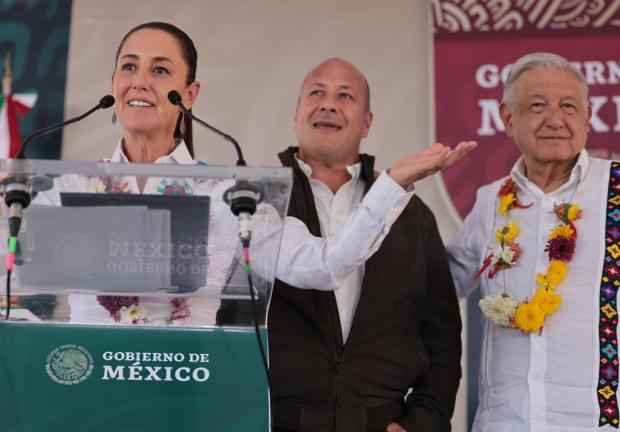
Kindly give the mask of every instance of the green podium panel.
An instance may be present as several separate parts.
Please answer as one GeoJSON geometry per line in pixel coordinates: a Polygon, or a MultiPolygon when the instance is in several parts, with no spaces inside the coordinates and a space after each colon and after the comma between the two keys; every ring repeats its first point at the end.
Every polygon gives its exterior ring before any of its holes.
{"type": "MultiPolygon", "coordinates": [[[[112,327],[96,327],[71,325],[0,323],[0,432],[152,432],[165,431],[202,432],[221,431],[234,432],[269,431],[269,399],[267,383],[253,329],[112,327]]],[[[268,334],[263,327],[261,336],[266,344],[268,334]]]]}

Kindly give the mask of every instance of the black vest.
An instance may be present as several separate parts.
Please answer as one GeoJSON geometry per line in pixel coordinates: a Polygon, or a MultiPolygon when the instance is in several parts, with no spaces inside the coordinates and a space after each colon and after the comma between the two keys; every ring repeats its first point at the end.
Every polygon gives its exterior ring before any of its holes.
{"type": "MultiPolygon", "coordinates": [[[[444,250],[431,212],[415,195],[391,229],[379,249],[367,262],[359,301],[346,346],[343,339],[334,292],[295,288],[276,279],[270,306],[268,320],[273,420],[276,428],[317,432],[328,431],[345,431],[384,430],[388,423],[405,415],[404,397],[410,387],[415,387],[425,380],[430,365],[420,323],[427,293],[429,264],[427,254],[439,254],[441,267],[435,276],[436,281],[444,285],[450,312],[447,320],[454,330],[452,339],[457,368],[460,361],[460,316],[444,250]]],[[[290,148],[279,155],[283,164],[294,169],[293,190],[288,214],[304,221],[313,235],[322,236],[310,183],[294,159],[295,148],[290,148]]],[[[361,175],[369,189],[374,181],[373,167],[374,157],[361,154],[360,159],[362,167],[361,175]]]]}

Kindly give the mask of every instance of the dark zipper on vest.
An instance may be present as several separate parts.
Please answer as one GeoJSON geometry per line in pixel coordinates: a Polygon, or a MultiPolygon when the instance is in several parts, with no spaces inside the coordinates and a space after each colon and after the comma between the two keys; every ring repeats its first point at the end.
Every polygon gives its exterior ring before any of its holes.
{"type": "Polygon", "coordinates": [[[337,425],[337,419],[336,414],[339,394],[340,380],[340,372],[343,354],[344,350],[344,346],[339,346],[336,333],[337,329],[335,329],[328,298],[323,296],[323,301],[327,314],[327,323],[333,347],[335,365],[334,374],[334,397],[332,409],[332,429],[335,430],[337,425]]]}
{"type": "MultiPolygon", "coordinates": [[[[328,322],[330,327],[334,348],[336,364],[335,375],[334,403],[333,408],[333,429],[335,432],[337,425],[337,419],[336,414],[339,392],[340,370],[348,342],[352,335],[355,324],[358,319],[358,311],[364,292],[364,281],[366,276],[363,277],[360,295],[358,301],[358,305],[354,314],[349,332],[349,336],[346,342],[344,340],[344,335],[341,334],[342,345],[339,345],[336,336],[336,331],[340,330],[340,326],[337,330],[332,329],[331,315],[328,314],[328,322]]],[[[365,183],[365,186],[364,197],[374,182],[373,167],[374,157],[365,155],[360,155],[360,159],[362,163],[362,177],[365,183]]],[[[338,308],[335,314],[339,314],[338,308]]]]}
{"type": "Polygon", "coordinates": [[[333,414],[332,415],[333,420],[332,425],[334,431],[336,430],[337,422],[336,412],[339,394],[340,366],[341,368],[342,358],[337,356],[336,361],[334,392],[333,414]]]}

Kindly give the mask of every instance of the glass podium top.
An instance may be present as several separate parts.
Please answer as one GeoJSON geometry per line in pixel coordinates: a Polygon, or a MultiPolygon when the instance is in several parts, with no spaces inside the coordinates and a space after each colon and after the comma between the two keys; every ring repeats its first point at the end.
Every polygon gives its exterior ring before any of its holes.
{"type": "MultiPolygon", "coordinates": [[[[43,321],[93,325],[127,325],[244,326],[253,322],[249,284],[239,236],[240,219],[231,212],[230,199],[236,196],[256,196],[260,200],[250,222],[251,240],[249,252],[253,287],[259,310],[259,321],[263,324],[273,284],[283,226],[292,185],[292,174],[289,168],[238,167],[201,165],[145,164],[34,160],[0,160],[0,191],[4,197],[18,191],[32,196],[30,204],[24,209],[11,282],[12,319],[33,322],[43,321]]],[[[8,238],[8,220],[12,213],[4,204],[0,221],[0,237],[8,238]]],[[[0,295],[5,295],[6,273],[3,265],[0,274],[0,295]]],[[[7,240],[0,240],[0,260],[6,260],[7,240]]]]}

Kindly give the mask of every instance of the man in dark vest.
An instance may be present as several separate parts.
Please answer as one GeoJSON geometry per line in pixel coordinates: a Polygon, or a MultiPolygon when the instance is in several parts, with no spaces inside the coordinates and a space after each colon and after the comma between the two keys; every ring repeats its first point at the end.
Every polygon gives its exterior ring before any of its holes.
{"type": "Polygon", "coordinates": [[[361,140],[366,137],[372,122],[367,81],[358,69],[342,59],[330,59],[317,66],[303,82],[295,116],[295,125],[299,146],[280,153],[281,163],[294,169],[294,183],[285,236],[297,229],[304,229],[325,241],[316,244],[324,253],[323,260],[292,269],[300,283],[294,287],[276,279],[268,317],[273,422],[275,431],[344,432],[382,431],[436,432],[449,431],[460,376],[461,320],[444,248],[432,212],[412,191],[414,182],[454,162],[473,147],[475,143],[462,143],[453,150],[438,144],[399,161],[390,169],[378,174],[373,171],[374,157],[359,153],[361,140]],[[358,240],[353,252],[341,238],[360,236],[367,242],[360,253],[358,240]],[[357,255],[360,260],[343,274],[341,263],[357,255]],[[329,280],[314,275],[324,274],[334,264],[329,280]],[[366,220],[359,223],[350,223],[353,218],[366,220]]]}

